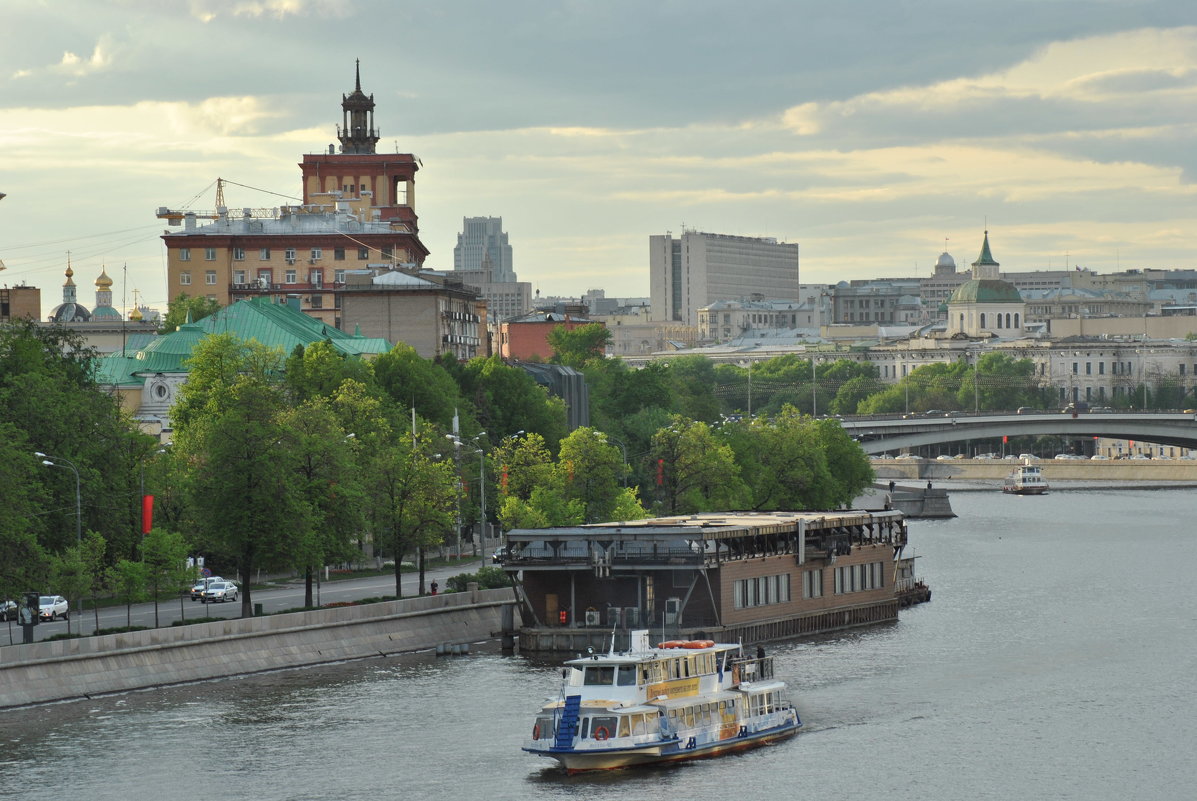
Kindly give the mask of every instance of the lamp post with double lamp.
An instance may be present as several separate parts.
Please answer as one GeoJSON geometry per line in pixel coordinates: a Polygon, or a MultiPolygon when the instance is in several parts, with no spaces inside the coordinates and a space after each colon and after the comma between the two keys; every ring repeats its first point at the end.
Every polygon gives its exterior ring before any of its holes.
{"type": "MultiPolygon", "coordinates": [[[[70,469],[74,474],[76,482],[76,524],[77,542],[81,547],[82,539],[81,508],[81,485],[80,476],[77,466],[70,460],[64,457],[52,456],[42,452],[35,452],[34,455],[42,459],[42,465],[50,467],[57,467],[63,469],[70,469]]],[[[79,614],[80,623],[82,627],[82,603],[81,597],[77,599],[77,614],[79,614]]]]}
{"type": "MultiPolygon", "coordinates": [[[[461,559],[462,519],[461,514],[461,499],[463,482],[461,476],[460,462],[461,448],[465,443],[457,434],[448,434],[444,436],[454,444],[454,466],[457,484],[455,525],[456,535],[456,558],[461,559]]],[[[476,446],[479,438],[485,436],[486,431],[480,431],[468,441],[476,446]]],[[[482,483],[484,465],[484,461],[480,470],[480,483],[482,483]]]]}
{"type": "Polygon", "coordinates": [[[604,432],[599,432],[603,438],[611,440],[620,447],[625,469],[623,475],[623,486],[627,488],[627,480],[630,467],[628,460],[627,452],[625,443],[619,439],[604,432]]]}

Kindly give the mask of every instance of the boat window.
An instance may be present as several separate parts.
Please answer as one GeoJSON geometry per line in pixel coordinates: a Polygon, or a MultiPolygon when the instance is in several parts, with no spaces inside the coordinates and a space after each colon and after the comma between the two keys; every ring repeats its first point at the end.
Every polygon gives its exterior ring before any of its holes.
{"type": "Polygon", "coordinates": [[[589,686],[600,685],[610,685],[614,682],[615,666],[587,666],[585,670],[584,684],[589,686]]]}
{"type": "MultiPolygon", "coordinates": [[[[604,740],[616,735],[617,731],[617,718],[614,716],[592,716],[590,719],[590,729],[589,736],[597,740],[604,740]]],[[[583,738],[587,735],[583,733],[583,738]]]]}
{"type": "Polygon", "coordinates": [[[645,716],[641,714],[637,714],[632,717],[632,722],[633,734],[640,735],[647,733],[647,725],[645,716]]]}
{"type": "Polygon", "coordinates": [[[619,727],[618,736],[625,737],[630,734],[630,720],[629,716],[621,716],[619,719],[619,727]]]}
{"type": "Polygon", "coordinates": [[[553,717],[542,716],[536,718],[533,731],[533,739],[553,739],[555,734],[553,717]]]}
{"type": "Polygon", "coordinates": [[[633,686],[636,682],[636,665],[619,665],[617,671],[616,684],[620,686],[633,686]]]}

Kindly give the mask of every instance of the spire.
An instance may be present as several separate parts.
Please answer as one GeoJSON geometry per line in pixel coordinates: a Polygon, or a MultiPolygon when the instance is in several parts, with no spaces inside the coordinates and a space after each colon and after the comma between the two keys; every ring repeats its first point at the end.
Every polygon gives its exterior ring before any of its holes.
{"type": "Polygon", "coordinates": [[[362,92],[360,80],[360,60],[355,60],[355,89],[350,95],[343,95],[342,107],[343,111],[342,125],[338,127],[338,138],[341,143],[341,153],[346,154],[375,154],[375,147],[380,137],[377,130],[373,128],[373,114],[375,105],[372,94],[368,96],[362,92]]]}
{"type": "Polygon", "coordinates": [[[1001,278],[998,269],[1001,265],[993,259],[988,240],[988,231],[985,229],[983,244],[981,252],[977,260],[972,263],[973,278],[978,279],[1001,278]]]}

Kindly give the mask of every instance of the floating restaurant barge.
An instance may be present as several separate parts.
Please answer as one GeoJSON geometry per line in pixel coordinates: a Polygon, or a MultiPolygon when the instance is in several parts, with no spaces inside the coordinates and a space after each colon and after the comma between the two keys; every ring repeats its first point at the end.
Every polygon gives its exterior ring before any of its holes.
{"type": "Polygon", "coordinates": [[[907,530],[901,511],[824,511],[712,513],[550,529],[517,529],[508,533],[504,569],[515,579],[525,624],[518,634],[523,652],[577,652],[608,647],[614,632],[618,648],[629,648],[629,630],[647,627],[669,639],[711,639],[723,642],[758,642],[843,629],[897,619],[899,608],[930,599],[930,591],[914,574],[914,557],[906,556],[907,530]]]}

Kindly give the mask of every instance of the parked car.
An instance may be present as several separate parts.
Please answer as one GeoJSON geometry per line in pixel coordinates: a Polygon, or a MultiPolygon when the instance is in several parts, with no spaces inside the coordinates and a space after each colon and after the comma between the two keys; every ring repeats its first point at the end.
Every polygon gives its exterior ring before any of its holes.
{"type": "Polygon", "coordinates": [[[944,410],[936,409],[931,409],[923,413],[923,417],[943,417],[948,413],[944,410]]]}
{"type": "Polygon", "coordinates": [[[1038,457],[1033,454],[1029,453],[1020,453],[1017,458],[1020,460],[1024,460],[1037,461],[1038,457]]]}
{"type": "Polygon", "coordinates": [[[220,576],[212,576],[210,577],[200,578],[192,587],[190,591],[190,596],[192,601],[200,600],[208,584],[215,581],[224,581],[220,576]]]}
{"type": "Polygon", "coordinates": [[[1108,456],[1101,454],[1096,454],[1089,458],[1092,460],[1109,460],[1108,456]]]}
{"type": "Polygon", "coordinates": [[[201,602],[204,603],[234,601],[238,599],[238,587],[234,582],[223,580],[214,580],[209,582],[207,586],[203,591],[201,597],[201,602]]]}
{"type": "Polygon", "coordinates": [[[52,596],[44,595],[39,597],[39,616],[41,620],[47,621],[51,621],[57,618],[67,619],[69,612],[69,608],[67,600],[62,596],[56,595],[52,596]]]}
{"type": "Polygon", "coordinates": [[[0,605],[0,620],[9,621],[18,619],[18,607],[17,603],[11,600],[5,600],[0,605]]]}
{"type": "Polygon", "coordinates": [[[1032,414],[1036,412],[1036,410],[1034,407],[1024,406],[1018,407],[1018,408],[1016,413],[1020,415],[1025,414],[1032,414]]]}

